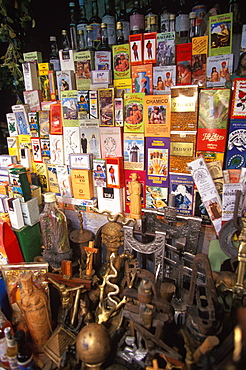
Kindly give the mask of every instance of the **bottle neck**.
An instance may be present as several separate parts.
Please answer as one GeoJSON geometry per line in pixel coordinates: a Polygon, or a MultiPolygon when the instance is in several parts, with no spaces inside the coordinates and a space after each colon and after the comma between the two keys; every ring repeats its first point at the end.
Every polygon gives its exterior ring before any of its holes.
{"type": "Polygon", "coordinates": [[[76,24],[75,12],[74,7],[70,7],[70,26],[75,26],[76,24]]]}
{"type": "Polygon", "coordinates": [[[62,49],[66,51],[69,51],[67,50],[71,49],[70,43],[67,35],[62,35],[62,49]]]}
{"type": "Polygon", "coordinates": [[[98,10],[97,1],[92,1],[92,15],[94,16],[98,16],[98,10]]]}

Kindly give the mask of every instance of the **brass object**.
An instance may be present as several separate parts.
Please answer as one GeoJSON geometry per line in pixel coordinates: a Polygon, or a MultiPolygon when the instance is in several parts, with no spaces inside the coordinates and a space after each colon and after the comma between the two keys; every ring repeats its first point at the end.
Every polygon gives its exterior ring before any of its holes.
{"type": "Polygon", "coordinates": [[[123,239],[123,234],[121,225],[119,223],[112,221],[111,221],[103,225],[101,232],[102,236],[102,243],[105,245],[107,253],[106,259],[109,260],[111,253],[115,253],[115,255],[118,255],[118,251],[120,247],[123,243],[124,237],[123,239]]]}
{"type": "Polygon", "coordinates": [[[165,299],[169,302],[171,302],[173,296],[175,292],[176,288],[174,284],[170,282],[162,282],[160,286],[160,294],[161,298],[165,299]]]}
{"type": "Polygon", "coordinates": [[[76,340],[76,336],[72,333],[70,331],[66,330],[61,326],[59,326],[54,332],[47,342],[43,348],[43,351],[57,366],[59,368],[61,363],[62,357],[66,350],[67,346],[74,344],[76,340]]]}
{"type": "Polygon", "coordinates": [[[21,299],[18,304],[23,312],[30,334],[33,340],[35,346],[38,351],[41,351],[42,347],[47,341],[52,333],[51,320],[48,305],[48,299],[46,293],[40,289],[37,288],[33,283],[32,277],[31,273],[27,273],[22,277],[20,281],[22,286],[21,295],[21,299]]]}
{"type": "Polygon", "coordinates": [[[74,230],[70,233],[69,238],[74,244],[78,244],[80,248],[81,252],[81,257],[82,255],[83,247],[88,245],[89,241],[93,240],[94,237],[92,232],[89,230],[83,228],[83,219],[82,212],[81,210],[78,214],[78,218],[80,222],[80,225],[79,229],[75,230],[74,230]]]}
{"type": "Polygon", "coordinates": [[[88,325],[84,326],[82,330],[78,334],[76,342],[76,349],[79,357],[85,365],[94,369],[100,369],[102,364],[106,359],[110,352],[111,348],[111,338],[109,333],[107,329],[102,325],[95,323],[89,323],[88,325]]]}

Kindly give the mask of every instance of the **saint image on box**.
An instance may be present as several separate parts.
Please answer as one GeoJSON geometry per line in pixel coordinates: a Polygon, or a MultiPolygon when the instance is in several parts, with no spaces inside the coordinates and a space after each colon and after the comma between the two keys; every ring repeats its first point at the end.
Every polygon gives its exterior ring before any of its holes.
{"type": "Polygon", "coordinates": [[[229,22],[217,22],[219,23],[215,23],[211,24],[211,48],[218,48],[223,47],[230,46],[230,41],[231,23],[229,22]]]}
{"type": "Polygon", "coordinates": [[[114,69],[119,72],[127,72],[125,71],[129,70],[129,55],[126,53],[122,53],[115,55],[114,60],[114,69]]]}
{"type": "Polygon", "coordinates": [[[82,153],[87,153],[87,139],[84,133],[82,133],[81,136],[81,143],[82,153]]]}
{"type": "Polygon", "coordinates": [[[30,135],[29,127],[26,120],[24,112],[15,112],[16,122],[17,122],[19,134],[28,135],[30,135]]]}

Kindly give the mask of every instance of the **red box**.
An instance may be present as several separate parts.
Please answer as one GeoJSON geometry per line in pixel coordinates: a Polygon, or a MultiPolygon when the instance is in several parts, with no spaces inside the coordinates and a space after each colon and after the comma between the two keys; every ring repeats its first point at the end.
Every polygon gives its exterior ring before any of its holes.
{"type": "Polygon", "coordinates": [[[153,32],[149,33],[144,33],[144,44],[143,49],[144,47],[143,54],[144,64],[151,64],[156,63],[156,32],[153,32]]]}
{"type": "Polygon", "coordinates": [[[62,119],[61,110],[61,103],[55,103],[50,106],[50,134],[55,134],[62,135],[63,133],[62,119]]]}
{"type": "Polygon", "coordinates": [[[124,164],[123,157],[117,157],[113,158],[106,158],[106,165],[107,183],[107,187],[114,188],[120,188],[124,187],[124,164]]]}
{"type": "Polygon", "coordinates": [[[130,51],[131,66],[143,64],[143,35],[141,34],[136,34],[134,35],[129,35],[130,51]]]}

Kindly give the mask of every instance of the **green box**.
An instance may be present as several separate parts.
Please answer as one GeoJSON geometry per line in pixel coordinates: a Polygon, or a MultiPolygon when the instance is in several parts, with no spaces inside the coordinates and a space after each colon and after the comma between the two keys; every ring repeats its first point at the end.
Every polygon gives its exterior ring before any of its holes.
{"type": "Polygon", "coordinates": [[[20,229],[21,230],[13,229],[13,231],[14,231],[19,243],[25,262],[33,262],[35,257],[37,256],[41,256],[42,251],[41,247],[43,244],[43,242],[39,223],[36,224],[32,226],[27,225],[20,229]]]}

